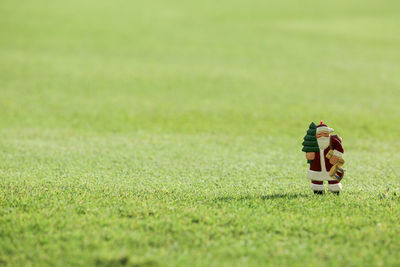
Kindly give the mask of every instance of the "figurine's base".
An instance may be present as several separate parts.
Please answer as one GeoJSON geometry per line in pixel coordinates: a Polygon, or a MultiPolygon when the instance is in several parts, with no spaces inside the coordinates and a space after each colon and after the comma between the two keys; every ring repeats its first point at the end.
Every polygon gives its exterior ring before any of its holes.
{"type": "MultiPolygon", "coordinates": [[[[323,195],[326,193],[323,191],[313,191],[315,195],[323,195]]],[[[331,192],[331,191],[329,192],[335,195],[338,195],[339,197],[340,193],[341,192],[331,192]]]]}

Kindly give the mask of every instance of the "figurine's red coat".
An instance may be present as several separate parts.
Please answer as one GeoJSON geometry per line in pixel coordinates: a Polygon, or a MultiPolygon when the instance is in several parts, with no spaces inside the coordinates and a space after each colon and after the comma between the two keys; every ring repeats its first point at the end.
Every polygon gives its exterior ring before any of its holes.
{"type": "MultiPolygon", "coordinates": [[[[333,165],[329,162],[329,160],[326,156],[330,149],[334,149],[334,154],[336,155],[344,153],[344,150],[342,146],[340,138],[336,135],[334,135],[330,137],[330,146],[327,147],[324,151],[325,167],[327,168],[322,172],[329,172],[329,171],[333,165]]],[[[319,176],[318,174],[313,172],[320,172],[322,171],[321,164],[321,153],[317,152],[315,152],[315,159],[311,161],[310,168],[311,173],[315,174],[311,176],[315,176],[315,175],[319,176]]],[[[312,180],[312,177],[308,177],[311,178],[312,180]]],[[[316,179],[319,180],[321,179],[316,179]]],[[[325,180],[327,179],[322,179],[325,180]]]]}

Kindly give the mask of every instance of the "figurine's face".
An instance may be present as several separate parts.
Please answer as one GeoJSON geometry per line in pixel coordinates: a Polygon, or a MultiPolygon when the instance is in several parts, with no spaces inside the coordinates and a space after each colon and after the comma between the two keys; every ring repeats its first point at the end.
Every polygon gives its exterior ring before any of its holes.
{"type": "Polygon", "coordinates": [[[330,145],[330,137],[329,139],[330,134],[329,131],[323,131],[318,133],[317,132],[316,136],[319,148],[324,150],[325,149],[330,145]]]}
{"type": "Polygon", "coordinates": [[[329,137],[330,134],[329,131],[321,131],[323,132],[316,133],[316,137],[317,139],[321,137],[329,137]]]}

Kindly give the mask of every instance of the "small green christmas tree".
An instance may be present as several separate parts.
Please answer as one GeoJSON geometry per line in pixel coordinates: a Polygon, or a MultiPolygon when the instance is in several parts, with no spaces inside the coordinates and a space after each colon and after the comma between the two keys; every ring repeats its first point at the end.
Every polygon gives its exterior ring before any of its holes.
{"type": "MultiPolygon", "coordinates": [[[[313,121],[309,126],[309,128],[302,144],[303,146],[302,152],[319,152],[319,148],[318,143],[316,137],[316,129],[317,127],[315,123],[313,121]]],[[[309,164],[313,161],[309,160],[308,161],[309,164]]]]}

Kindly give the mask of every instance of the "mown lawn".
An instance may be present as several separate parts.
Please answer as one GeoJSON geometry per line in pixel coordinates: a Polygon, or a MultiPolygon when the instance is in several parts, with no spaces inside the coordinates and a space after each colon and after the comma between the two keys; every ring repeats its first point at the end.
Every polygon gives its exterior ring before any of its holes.
{"type": "Polygon", "coordinates": [[[400,266],[400,18],[398,1],[210,1],[128,1],[124,0],[110,1],[20,1],[2,0],[0,8],[0,265],[17,266],[118,266],[252,266],[263,265],[312,266],[400,266]],[[341,195],[313,196],[305,176],[308,167],[300,145],[310,122],[323,120],[343,137],[347,172],[341,195]]]}

